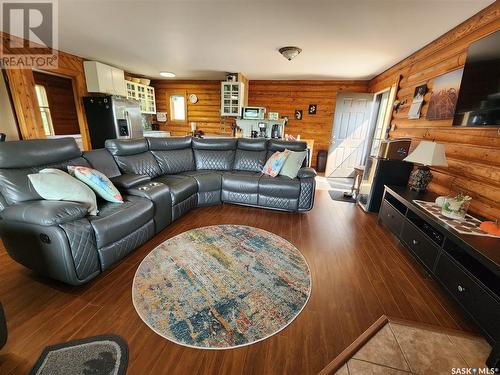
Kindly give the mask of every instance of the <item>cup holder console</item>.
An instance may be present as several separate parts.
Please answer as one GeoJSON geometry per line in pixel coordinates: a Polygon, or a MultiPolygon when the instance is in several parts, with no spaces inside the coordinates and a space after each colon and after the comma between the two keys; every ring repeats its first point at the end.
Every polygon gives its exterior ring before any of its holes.
{"type": "Polygon", "coordinates": [[[137,190],[143,191],[147,191],[151,190],[151,189],[159,186],[163,186],[165,184],[158,182],[151,182],[147,184],[137,188],[139,189],[137,190]]]}

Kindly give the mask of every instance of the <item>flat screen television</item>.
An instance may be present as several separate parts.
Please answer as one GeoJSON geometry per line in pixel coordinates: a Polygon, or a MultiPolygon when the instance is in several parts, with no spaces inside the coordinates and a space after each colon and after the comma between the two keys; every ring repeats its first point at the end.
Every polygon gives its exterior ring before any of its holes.
{"type": "Polygon", "coordinates": [[[469,46],[453,122],[453,126],[477,127],[500,126],[500,30],[475,42],[469,46]]]}

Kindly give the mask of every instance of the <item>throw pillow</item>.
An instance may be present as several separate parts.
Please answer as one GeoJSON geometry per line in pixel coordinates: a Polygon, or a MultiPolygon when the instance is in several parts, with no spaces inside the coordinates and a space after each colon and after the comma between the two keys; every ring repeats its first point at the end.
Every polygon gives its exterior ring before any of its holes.
{"type": "Polygon", "coordinates": [[[97,207],[96,195],[88,186],[61,170],[48,168],[42,170],[38,173],[34,174],[29,174],[28,177],[34,189],[43,199],[50,200],[72,201],[82,203],[89,206],[88,210],[90,215],[97,215],[98,212],[97,207]]]}
{"type": "Polygon", "coordinates": [[[263,173],[270,176],[275,177],[278,175],[286,160],[290,152],[289,150],[285,150],[282,152],[278,152],[280,151],[275,152],[267,161],[263,169],[263,173]]]}
{"type": "Polygon", "coordinates": [[[290,151],[289,155],[279,173],[279,175],[288,177],[292,179],[296,178],[299,171],[307,155],[307,151],[293,152],[295,151],[290,151]]]}
{"type": "Polygon", "coordinates": [[[119,191],[107,177],[99,171],[94,169],[82,166],[68,166],[67,168],[70,175],[76,178],[90,187],[99,196],[107,201],[117,203],[123,203],[123,198],[119,191]]]}

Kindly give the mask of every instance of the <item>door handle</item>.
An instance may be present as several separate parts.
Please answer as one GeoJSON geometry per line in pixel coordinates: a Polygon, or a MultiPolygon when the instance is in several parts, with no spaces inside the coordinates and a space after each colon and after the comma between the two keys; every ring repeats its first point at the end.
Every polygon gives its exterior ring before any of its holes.
{"type": "Polygon", "coordinates": [[[330,139],[329,144],[334,144],[336,143],[336,139],[335,136],[332,136],[330,139]]]}
{"type": "Polygon", "coordinates": [[[460,293],[462,293],[466,291],[466,288],[461,286],[461,284],[460,286],[459,284],[457,288],[460,293]]]}
{"type": "Polygon", "coordinates": [[[419,241],[414,239],[415,240],[412,240],[413,245],[418,245],[419,243],[419,241]]]}

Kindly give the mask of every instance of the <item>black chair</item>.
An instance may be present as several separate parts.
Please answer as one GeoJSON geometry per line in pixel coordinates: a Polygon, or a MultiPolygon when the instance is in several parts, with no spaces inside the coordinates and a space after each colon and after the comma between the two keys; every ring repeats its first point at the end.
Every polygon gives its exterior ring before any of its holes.
{"type": "Polygon", "coordinates": [[[0,304],[0,349],[6,344],[7,338],[7,329],[5,317],[2,305],[0,304]]]}
{"type": "Polygon", "coordinates": [[[0,142],[5,142],[6,138],[6,134],[2,133],[0,133],[0,142]]]}

